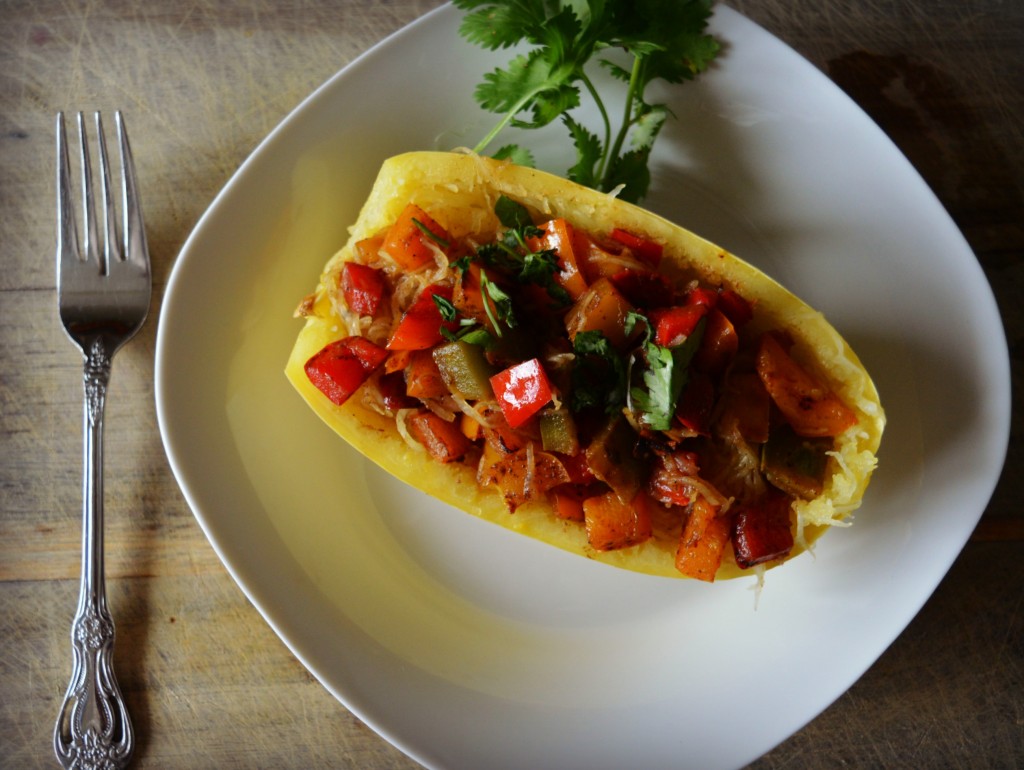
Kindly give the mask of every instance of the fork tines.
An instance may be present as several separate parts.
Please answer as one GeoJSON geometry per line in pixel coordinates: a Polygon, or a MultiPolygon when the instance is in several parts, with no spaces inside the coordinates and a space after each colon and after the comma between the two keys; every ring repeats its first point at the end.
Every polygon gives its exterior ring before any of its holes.
{"type": "Polygon", "coordinates": [[[57,114],[58,197],[57,203],[58,225],[58,262],[66,251],[82,260],[95,261],[102,273],[109,273],[111,263],[116,260],[131,260],[145,268],[146,242],[132,155],[121,112],[117,110],[115,117],[120,159],[122,223],[120,229],[123,239],[119,238],[114,201],[111,191],[111,171],[100,112],[94,114],[100,174],[103,244],[100,250],[89,144],[84,115],[80,111],[76,116],[79,138],[79,157],[84,224],[84,250],[80,241],[72,197],[71,168],[63,111],[57,114]]]}

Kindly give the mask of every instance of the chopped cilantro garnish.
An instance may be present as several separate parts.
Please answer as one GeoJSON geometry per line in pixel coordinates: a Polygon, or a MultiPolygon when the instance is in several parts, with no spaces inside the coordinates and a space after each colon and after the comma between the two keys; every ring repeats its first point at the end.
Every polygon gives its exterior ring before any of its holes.
{"type": "Polygon", "coordinates": [[[705,319],[701,319],[691,334],[679,346],[665,347],[653,342],[650,324],[645,317],[638,313],[629,313],[626,324],[627,331],[631,332],[641,322],[647,326],[644,338],[631,360],[631,365],[641,364],[640,383],[631,387],[629,391],[628,406],[638,414],[641,423],[655,430],[670,430],[679,398],[689,379],[688,367],[700,345],[705,326],[705,319]]]}
{"type": "Polygon", "coordinates": [[[597,408],[609,414],[614,414],[622,408],[626,400],[627,371],[626,362],[603,333],[597,330],[577,332],[573,342],[575,361],[571,376],[572,395],[570,404],[571,410],[577,412],[590,408],[597,408]]]}

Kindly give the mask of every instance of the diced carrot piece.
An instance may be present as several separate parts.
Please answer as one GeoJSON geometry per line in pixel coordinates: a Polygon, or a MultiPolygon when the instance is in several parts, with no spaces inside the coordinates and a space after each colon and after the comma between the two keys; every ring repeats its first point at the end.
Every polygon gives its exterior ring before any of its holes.
{"type": "Polygon", "coordinates": [[[612,239],[626,246],[638,257],[652,266],[657,267],[661,260],[663,253],[663,246],[658,242],[639,236],[620,228],[614,228],[609,235],[612,239]]]}
{"type": "Polygon", "coordinates": [[[460,418],[460,428],[462,432],[469,440],[474,442],[483,437],[483,427],[480,422],[469,415],[464,413],[460,418]]]}
{"type": "Polygon", "coordinates": [[[418,350],[412,352],[408,363],[404,370],[406,385],[406,391],[409,396],[422,400],[426,399],[441,398],[449,394],[449,390],[443,379],[430,350],[418,350]]]}
{"type": "Polygon", "coordinates": [[[409,202],[393,225],[388,229],[381,248],[405,270],[412,271],[434,260],[435,250],[439,248],[443,251],[451,236],[419,206],[409,202]],[[425,228],[430,234],[424,233],[425,228]]]}
{"type": "Polygon", "coordinates": [[[573,484],[563,484],[551,492],[554,503],[556,516],[563,520],[583,522],[585,518],[583,504],[585,489],[573,484]]]}
{"type": "Polygon", "coordinates": [[[757,355],[757,372],[774,402],[796,433],[806,437],[836,436],[854,425],[858,422],[856,415],[838,396],[796,362],[773,334],[764,334],[761,339],[757,355]]]}
{"type": "Polygon", "coordinates": [[[700,347],[694,359],[694,363],[697,368],[712,375],[716,375],[722,372],[737,353],[739,344],[739,337],[734,326],[725,315],[716,309],[712,309],[706,317],[706,324],[700,347]]]}
{"type": "Polygon", "coordinates": [[[476,262],[470,262],[467,269],[459,272],[457,276],[452,301],[456,308],[464,315],[490,327],[491,323],[487,315],[481,284],[481,265],[476,262]]]}
{"type": "Polygon", "coordinates": [[[586,499],[583,504],[588,542],[596,549],[601,551],[614,550],[639,544],[652,537],[653,529],[649,499],[645,493],[641,491],[629,502],[623,502],[613,491],[586,499]]]}
{"type": "Polygon", "coordinates": [[[462,459],[471,445],[458,426],[429,411],[424,411],[412,416],[406,421],[409,432],[418,442],[424,446],[432,458],[442,463],[448,463],[462,459]]]}
{"type": "Polygon", "coordinates": [[[529,240],[527,245],[535,251],[548,249],[554,251],[558,259],[559,269],[556,279],[574,301],[587,289],[587,283],[580,270],[574,247],[575,229],[563,218],[556,218],[543,225],[544,235],[529,240]]]}
{"type": "Polygon", "coordinates": [[[721,563],[725,547],[730,537],[730,526],[728,518],[717,516],[718,510],[705,499],[699,496],[695,499],[681,536],[675,563],[678,570],[686,576],[708,582],[713,582],[721,563]]]}
{"type": "Polygon", "coordinates": [[[361,263],[372,263],[377,259],[384,242],[384,233],[356,241],[354,248],[355,253],[361,263]]]}
{"type": "Polygon", "coordinates": [[[489,465],[482,479],[483,486],[494,484],[499,488],[510,511],[529,501],[541,499],[550,489],[569,482],[569,476],[561,462],[554,455],[528,447],[524,447],[499,459],[489,465]]]}
{"type": "Polygon", "coordinates": [[[408,365],[414,351],[408,350],[398,350],[390,352],[385,364],[385,372],[389,374],[403,371],[408,365]]]}
{"type": "Polygon", "coordinates": [[[592,235],[582,230],[577,229],[574,233],[573,240],[573,248],[578,267],[587,283],[592,284],[601,278],[609,278],[622,270],[621,244],[599,244],[592,235]]]}
{"type": "Polygon", "coordinates": [[[617,349],[626,345],[625,319],[633,307],[622,295],[608,278],[601,278],[591,285],[577,301],[567,315],[565,321],[568,334],[571,340],[580,332],[595,330],[601,331],[617,349]]]}

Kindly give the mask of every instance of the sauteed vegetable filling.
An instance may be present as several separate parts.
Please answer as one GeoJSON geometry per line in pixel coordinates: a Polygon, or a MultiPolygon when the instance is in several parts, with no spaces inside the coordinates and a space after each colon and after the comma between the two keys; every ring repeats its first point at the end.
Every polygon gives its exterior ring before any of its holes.
{"type": "Polygon", "coordinates": [[[500,493],[511,516],[522,506],[543,502],[569,526],[584,526],[590,546],[601,551],[629,548],[654,537],[677,539],[676,568],[686,576],[711,581],[728,549],[743,569],[785,558],[794,546],[793,501],[820,496],[834,452],[834,438],[857,423],[856,414],[793,355],[785,330],[750,332],[758,308],[731,288],[673,279],[659,269],[662,245],[610,223],[607,233],[588,232],[561,218],[535,222],[526,207],[502,195],[495,204],[499,230],[455,238],[436,221],[444,218],[409,203],[391,226],[355,244],[352,260],[335,266],[327,282],[333,308],[344,324],[340,336],[306,361],[306,377],[338,406],[354,396],[365,406],[391,418],[404,440],[440,463],[463,463],[474,469],[477,483],[500,493]]]}

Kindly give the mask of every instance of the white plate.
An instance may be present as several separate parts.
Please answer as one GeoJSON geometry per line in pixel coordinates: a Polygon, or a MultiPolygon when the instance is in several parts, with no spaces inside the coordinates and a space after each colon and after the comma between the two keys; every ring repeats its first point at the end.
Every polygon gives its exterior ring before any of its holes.
{"type": "MultiPolygon", "coordinates": [[[[341,702],[392,743],[428,767],[735,768],[761,755],[822,711],[866,670],[915,615],[961,550],[994,488],[1009,437],[1009,367],[1001,321],[983,273],[958,231],[922,180],[876,126],[825,77],[783,44],[727,7],[718,7],[712,27],[727,46],[713,73],[668,95],[679,121],[668,128],[654,160],[655,184],[646,204],[748,258],[827,313],[874,373],[889,419],[876,476],[853,527],[828,533],[815,552],[771,573],[757,607],[751,581],[705,584],[633,575],[562,553],[440,505],[388,477],[344,446],[294,395],[281,372],[299,325],[290,314],[346,234],[383,158],[403,151],[468,145],[491,124],[470,97],[479,75],[507,58],[481,52],[457,38],[458,13],[446,5],[382,43],[319,89],[276,129],[237,173],[198,224],[175,265],[159,321],[156,384],[160,424],[170,462],[195,515],[234,578],[293,652],[341,702]]],[[[557,128],[535,138],[543,166],[564,173],[557,128]]]]}

